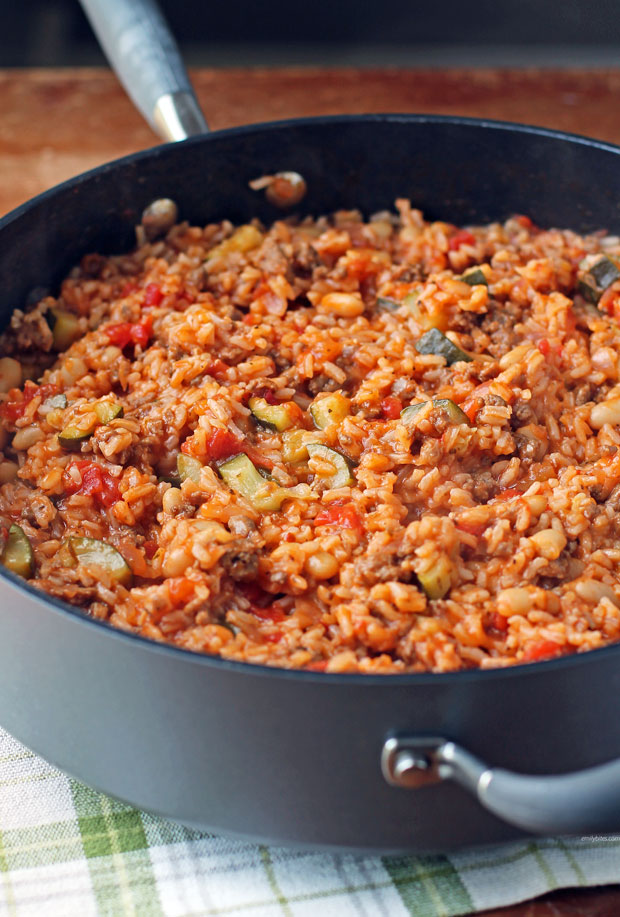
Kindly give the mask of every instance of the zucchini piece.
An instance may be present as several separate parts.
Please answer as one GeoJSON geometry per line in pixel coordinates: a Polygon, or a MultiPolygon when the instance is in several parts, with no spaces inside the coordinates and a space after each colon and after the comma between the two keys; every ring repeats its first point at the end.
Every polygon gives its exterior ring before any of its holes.
{"type": "Polygon", "coordinates": [[[355,480],[352,473],[353,464],[349,459],[339,452],[323,444],[313,443],[307,444],[307,450],[310,457],[316,456],[321,459],[325,460],[335,467],[335,472],[325,479],[331,488],[337,488],[354,484],[355,480]]]}
{"type": "MultiPolygon", "coordinates": [[[[92,436],[98,423],[94,422],[90,427],[84,429],[72,424],[64,428],[58,435],[58,441],[63,448],[69,451],[80,451],[82,443],[92,436]]],[[[111,402],[98,402],[93,407],[96,416],[99,423],[104,425],[109,423],[116,418],[123,416],[123,409],[121,405],[111,402]]]]}
{"type": "Polygon", "coordinates": [[[94,405],[94,409],[98,419],[101,424],[108,424],[115,419],[123,416],[123,407],[116,403],[107,401],[109,402],[99,402],[94,405]]]}
{"type": "Polygon", "coordinates": [[[406,421],[411,419],[417,415],[425,406],[430,403],[427,401],[416,403],[417,404],[412,404],[402,410],[400,414],[401,420],[406,421]]]}
{"type": "Polygon", "coordinates": [[[299,429],[285,431],[282,437],[282,456],[285,462],[295,463],[307,460],[308,454],[306,443],[308,436],[315,435],[310,431],[299,429]]]}
{"type": "Polygon", "coordinates": [[[477,285],[484,285],[488,287],[488,281],[483,271],[479,268],[475,268],[462,275],[460,279],[472,286],[477,285]]]}
{"type": "Polygon", "coordinates": [[[431,600],[437,600],[442,598],[447,594],[451,587],[451,582],[452,562],[443,554],[434,566],[429,570],[424,573],[418,573],[417,578],[421,586],[427,597],[431,600]]]}
{"type": "Polygon", "coordinates": [[[248,405],[254,418],[263,426],[275,432],[283,432],[295,424],[285,403],[281,404],[271,405],[263,398],[254,396],[249,399],[248,405]]]}
{"type": "Polygon", "coordinates": [[[79,338],[82,334],[78,317],[73,313],[60,308],[52,308],[46,314],[46,318],[52,331],[54,347],[57,351],[61,352],[67,350],[71,344],[79,338]]]}
{"type": "Polygon", "coordinates": [[[378,296],[376,302],[378,308],[383,311],[388,311],[392,312],[398,310],[402,304],[395,300],[388,297],[378,296]]]}
{"type": "Polygon", "coordinates": [[[109,544],[94,538],[72,536],[67,538],[60,549],[62,553],[61,558],[64,565],[74,567],[81,563],[90,566],[103,568],[120,584],[129,589],[133,582],[133,575],[129,566],[119,551],[109,544]]]}
{"type": "Polygon", "coordinates": [[[433,328],[428,331],[419,339],[415,345],[416,350],[422,354],[434,354],[444,357],[448,365],[458,362],[472,362],[472,358],[448,338],[438,328],[433,328]]]}
{"type": "MultiPolygon", "coordinates": [[[[458,405],[450,399],[432,399],[433,408],[440,409],[446,412],[450,421],[456,424],[471,424],[467,416],[458,405]]],[[[422,410],[429,402],[428,401],[410,405],[401,411],[401,419],[406,421],[412,418],[422,410]]]]}
{"type": "Polygon", "coordinates": [[[189,478],[195,483],[199,483],[201,477],[202,463],[197,459],[181,453],[177,457],[177,472],[181,483],[189,478]]]}
{"type": "Polygon", "coordinates": [[[594,263],[590,264],[590,259],[586,258],[581,263],[582,272],[578,276],[578,288],[586,300],[596,304],[605,290],[620,278],[620,271],[617,265],[607,256],[603,256],[594,263]]]}
{"type": "Polygon", "coordinates": [[[58,442],[66,450],[75,452],[80,451],[82,443],[89,439],[93,434],[95,427],[93,426],[85,430],[81,429],[74,425],[69,425],[62,430],[58,435],[58,442]]]}
{"type": "Polygon", "coordinates": [[[322,430],[335,423],[339,424],[348,416],[350,409],[350,399],[337,392],[320,397],[311,404],[309,410],[316,428],[322,430]]]}
{"type": "Polygon", "coordinates": [[[430,306],[425,302],[420,302],[420,296],[421,290],[408,294],[403,300],[402,305],[406,305],[411,315],[418,325],[425,331],[435,328],[442,330],[446,328],[448,323],[447,316],[443,310],[441,304],[432,303],[430,306]]]}
{"type": "Polygon", "coordinates": [[[0,563],[10,571],[26,579],[30,578],[34,571],[34,554],[29,540],[19,525],[12,524],[9,529],[8,537],[0,557],[0,563]]]}
{"type": "Polygon", "coordinates": [[[267,512],[278,511],[281,507],[282,503],[289,495],[286,488],[281,487],[273,482],[265,479],[260,473],[248,456],[242,453],[223,462],[218,469],[220,475],[224,481],[232,490],[245,498],[258,512],[267,512]]]}

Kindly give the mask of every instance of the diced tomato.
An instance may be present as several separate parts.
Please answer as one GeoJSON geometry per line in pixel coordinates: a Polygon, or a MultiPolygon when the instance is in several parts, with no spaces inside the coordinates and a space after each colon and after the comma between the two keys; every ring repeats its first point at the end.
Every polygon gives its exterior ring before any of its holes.
{"type": "Polygon", "coordinates": [[[602,294],[597,304],[599,310],[613,316],[615,310],[614,307],[617,300],[620,294],[617,284],[611,284],[602,294]]]}
{"type": "Polygon", "coordinates": [[[70,494],[80,493],[92,496],[100,507],[109,507],[121,499],[117,479],[113,477],[97,463],[86,460],[72,462],[66,469],[63,478],[66,492],[70,494]],[[70,469],[75,467],[79,470],[81,477],[81,483],[77,484],[70,473],[70,469]]]}
{"type": "Polygon", "coordinates": [[[145,289],[145,298],[144,303],[145,307],[149,308],[158,306],[164,298],[164,295],[159,285],[155,283],[149,283],[145,289]]]}
{"type": "Polygon", "coordinates": [[[131,342],[131,323],[126,322],[109,325],[105,330],[105,332],[111,344],[117,346],[121,349],[123,349],[131,342]]]}
{"type": "Polygon", "coordinates": [[[286,616],[282,609],[277,604],[274,604],[264,607],[256,605],[251,605],[250,612],[261,620],[270,621],[274,623],[279,623],[285,620],[286,616]]]}
{"type": "Polygon", "coordinates": [[[189,601],[194,594],[195,588],[194,582],[185,577],[173,577],[166,581],[167,588],[170,601],[176,606],[183,605],[189,601]]]}
{"type": "Polygon", "coordinates": [[[398,419],[403,408],[402,402],[398,397],[392,396],[388,396],[381,401],[381,409],[385,417],[391,420],[398,419]]]}
{"type": "Polygon", "coordinates": [[[476,242],[475,236],[470,232],[466,230],[459,230],[449,239],[448,246],[450,251],[458,251],[462,245],[474,245],[476,242]]]}
{"type": "Polygon", "coordinates": [[[470,422],[474,422],[478,413],[484,405],[483,399],[477,395],[473,395],[466,399],[460,406],[463,411],[467,416],[470,422]]]}
{"type": "Polygon", "coordinates": [[[490,618],[489,626],[493,629],[500,632],[505,633],[508,629],[508,621],[506,617],[502,615],[498,612],[492,612],[490,618]]]}
{"type": "Polygon", "coordinates": [[[207,373],[217,379],[217,378],[225,375],[229,367],[229,365],[217,357],[209,366],[207,370],[207,373]]]}
{"type": "Polygon", "coordinates": [[[267,386],[260,386],[252,392],[250,397],[254,396],[255,397],[263,398],[267,403],[271,405],[275,405],[279,403],[274,393],[273,389],[267,386]]]}
{"type": "Polygon", "coordinates": [[[211,433],[207,439],[206,444],[206,450],[207,456],[210,461],[216,461],[227,458],[242,451],[240,440],[234,434],[216,427],[211,433]]]}
{"type": "Polygon", "coordinates": [[[326,670],[328,664],[328,660],[319,660],[314,662],[309,663],[305,668],[309,671],[316,671],[321,672],[326,670]]]}
{"type": "Polygon", "coordinates": [[[542,338],[538,343],[538,348],[541,353],[545,356],[547,356],[551,350],[551,346],[547,338],[542,338]]]}
{"type": "Polygon", "coordinates": [[[351,504],[333,504],[320,510],[315,518],[314,522],[316,526],[338,526],[342,528],[354,530],[361,534],[363,530],[363,526],[361,518],[355,507],[351,504]]]}
{"type": "Polygon", "coordinates": [[[512,499],[523,495],[521,491],[516,488],[509,488],[503,491],[502,491],[496,495],[494,499],[497,501],[502,501],[512,499]]]}
{"type": "Polygon", "coordinates": [[[256,324],[260,321],[259,317],[250,312],[245,315],[241,321],[245,324],[252,325],[256,324]]]}
{"type": "Polygon", "coordinates": [[[525,215],[516,215],[512,218],[524,228],[529,229],[534,229],[535,225],[531,219],[531,218],[525,215]]]}
{"type": "Polygon", "coordinates": [[[128,282],[124,284],[121,290],[121,297],[127,297],[136,291],[139,287],[133,282],[128,282]]]}
{"type": "Polygon", "coordinates": [[[257,465],[271,470],[274,466],[274,462],[265,456],[257,449],[239,439],[228,431],[217,428],[207,437],[205,446],[197,447],[196,442],[193,437],[187,438],[181,446],[181,452],[188,455],[199,458],[205,461],[220,461],[243,452],[257,465]]]}
{"type": "Polygon", "coordinates": [[[457,528],[474,536],[480,537],[487,527],[485,522],[478,523],[465,520],[458,520],[456,523],[457,528]]]}
{"type": "Polygon", "coordinates": [[[141,322],[135,323],[126,322],[122,323],[112,324],[103,329],[105,332],[111,344],[116,345],[122,350],[130,344],[138,344],[144,348],[152,334],[152,316],[148,315],[141,322]]]}
{"type": "Polygon", "coordinates": [[[21,398],[4,402],[0,407],[0,413],[5,420],[14,423],[24,415],[29,404],[35,397],[39,396],[42,402],[47,398],[58,392],[57,386],[53,384],[47,384],[39,386],[27,379],[22,393],[17,390],[10,390],[21,395],[21,398]]]}
{"type": "Polygon", "coordinates": [[[281,641],[283,634],[280,630],[276,630],[269,634],[263,634],[261,638],[263,642],[271,643],[275,643],[281,641]]]}
{"type": "Polygon", "coordinates": [[[523,653],[522,661],[527,662],[535,661],[550,658],[561,653],[562,647],[556,642],[548,640],[540,640],[530,645],[523,653]]]}
{"type": "Polygon", "coordinates": [[[158,545],[157,541],[153,540],[146,540],[143,545],[144,551],[148,559],[152,559],[157,551],[158,549],[158,545]]]}
{"type": "Polygon", "coordinates": [[[284,404],[286,411],[291,419],[292,423],[295,425],[299,424],[304,418],[304,413],[297,403],[292,401],[284,404]]]}

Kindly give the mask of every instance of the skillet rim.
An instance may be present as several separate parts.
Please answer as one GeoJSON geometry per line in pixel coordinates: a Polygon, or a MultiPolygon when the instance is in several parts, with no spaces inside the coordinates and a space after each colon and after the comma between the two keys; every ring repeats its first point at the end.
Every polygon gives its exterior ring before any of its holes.
{"type": "MultiPolygon", "coordinates": [[[[141,635],[122,630],[105,621],[89,617],[77,607],[45,593],[0,565],[0,582],[4,581],[51,611],[86,627],[96,627],[113,639],[136,642],[140,648],[150,652],[179,655],[181,661],[256,677],[275,677],[287,680],[300,678],[311,683],[344,686],[364,685],[370,688],[427,685],[451,685],[485,679],[489,681],[518,678],[528,673],[535,676],[592,664],[604,656],[620,655],[620,642],[603,647],[548,660],[489,669],[470,669],[438,673],[434,672],[375,674],[317,672],[231,660],[156,641],[141,635]]],[[[79,187],[126,164],[139,163],[172,146],[198,146],[221,137],[242,137],[252,133],[326,124],[381,123],[441,124],[488,129],[555,139],[620,155],[620,146],[583,135],[538,126],[485,118],[417,113],[374,113],[337,115],[284,119],[248,124],[201,134],[182,141],[160,144],[115,159],[72,177],[44,191],[10,211],[0,219],[0,233],[9,228],[12,223],[61,191],[79,187]]]]}

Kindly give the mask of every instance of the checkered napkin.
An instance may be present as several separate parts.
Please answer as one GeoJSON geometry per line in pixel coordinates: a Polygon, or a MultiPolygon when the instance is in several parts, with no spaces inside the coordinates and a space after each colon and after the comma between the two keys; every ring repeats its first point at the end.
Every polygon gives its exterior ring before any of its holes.
{"type": "Polygon", "coordinates": [[[252,845],[186,829],[128,807],[67,778],[0,730],[0,914],[24,917],[87,917],[91,915],[193,917],[200,915],[229,915],[233,917],[390,917],[460,915],[520,901],[560,887],[598,885],[620,880],[620,837],[525,842],[443,856],[362,857],[305,852],[252,845]]]}

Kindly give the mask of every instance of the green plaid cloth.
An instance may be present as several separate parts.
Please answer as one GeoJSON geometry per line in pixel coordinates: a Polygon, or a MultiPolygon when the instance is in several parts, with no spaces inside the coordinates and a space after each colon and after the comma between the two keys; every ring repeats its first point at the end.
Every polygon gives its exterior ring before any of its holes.
{"type": "Polygon", "coordinates": [[[125,806],[64,776],[0,730],[0,914],[21,917],[86,917],[90,915],[126,915],[184,917],[203,915],[230,915],[234,917],[390,917],[460,915],[520,901],[556,888],[614,883],[620,879],[620,836],[516,843],[443,856],[359,857],[263,847],[196,832],[125,806]]]}

